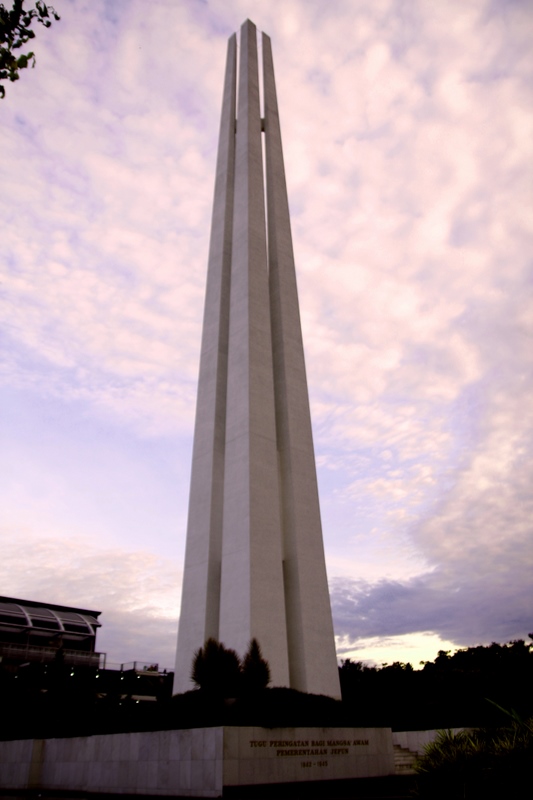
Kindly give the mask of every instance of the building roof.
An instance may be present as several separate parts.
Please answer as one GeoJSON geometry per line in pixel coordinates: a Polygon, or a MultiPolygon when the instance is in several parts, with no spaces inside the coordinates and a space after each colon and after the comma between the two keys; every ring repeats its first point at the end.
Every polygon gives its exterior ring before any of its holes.
{"type": "Polygon", "coordinates": [[[45,630],[71,634],[96,636],[96,628],[101,627],[98,617],[101,612],[87,609],[33,601],[10,597],[0,596],[0,628],[5,630],[17,628],[45,630]]]}

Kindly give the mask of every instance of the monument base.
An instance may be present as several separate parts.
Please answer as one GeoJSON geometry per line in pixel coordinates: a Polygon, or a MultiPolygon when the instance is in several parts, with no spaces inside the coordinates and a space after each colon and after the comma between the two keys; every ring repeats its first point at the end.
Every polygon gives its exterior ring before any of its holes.
{"type": "Polygon", "coordinates": [[[193,729],[99,735],[61,739],[23,740],[0,742],[0,788],[14,790],[32,789],[87,792],[107,794],[152,795],[194,797],[221,797],[225,787],[341,780],[395,775],[391,729],[387,728],[298,728],[214,727],[193,729]]]}

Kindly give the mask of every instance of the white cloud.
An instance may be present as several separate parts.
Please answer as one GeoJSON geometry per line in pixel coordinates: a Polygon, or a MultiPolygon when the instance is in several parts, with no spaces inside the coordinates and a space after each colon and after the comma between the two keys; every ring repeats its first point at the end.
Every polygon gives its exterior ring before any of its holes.
{"type": "MultiPolygon", "coordinates": [[[[531,520],[527,490],[531,476],[531,266],[532,60],[530,47],[533,19],[523,4],[422,2],[408,7],[394,3],[306,2],[256,3],[252,11],[242,0],[204,4],[158,0],[148,8],[142,3],[75,2],[62,9],[62,21],[37,36],[38,67],[9,88],[2,109],[3,194],[4,317],[10,352],[3,370],[5,385],[57,402],[83,403],[91,415],[130,433],[132,440],[191,434],[222,77],[226,38],[249,14],[273,39],[308,368],[318,450],[329,563],[334,575],[376,582],[381,570],[389,580],[419,580],[416,601],[426,592],[443,604],[446,595],[425,578],[429,564],[447,587],[467,587],[474,609],[489,593],[493,573],[502,599],[495,631],[513,614],[513,584],[518,599],[525,575],[516,559],[526,552],[531,520]]],[[[464,604],[455,606],[453,636],[477,630],[464,604]]]]}
{"type": "Polygon", "coordinates": [[[181,570],[175,562],[164,561],[149,551],[128,551],[76,536],[67,539],[39,534],[29,536],[27,530],[11,530],[4,540],[1,576],[4,595],[33,599],[38,601],[76,606],[102,612],[100,619],[102,626],[97,635],[97,651],[107,653],[108,661],[116,663],[159,660],[161,667],[173,668],[179,606],[179,588],[181,581],[181,570]],[[21,541],[25,557],[21,559],[21,541]]]}
{"type": "Polygon", "coordinates": [[[421,662],[434,660],[440,650],[451,651],[456,649],[455,644],[432,633],[424,633],[385,637],[374,637],[358,640],[355,648],[352,642],[339,637],[337,641],[337,652],[340,659],[349,659],[356,662],[361,661],[378,667],[396,662],[411,663],[414,669],[420,669],[421,662]]]}

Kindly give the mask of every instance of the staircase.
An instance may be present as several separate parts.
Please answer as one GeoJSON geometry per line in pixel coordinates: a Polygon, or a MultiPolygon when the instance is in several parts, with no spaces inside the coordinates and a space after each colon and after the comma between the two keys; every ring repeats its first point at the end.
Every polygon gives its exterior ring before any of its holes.
{"type": "Polygon", "coordinates": [[[406,748],[394,743],[393,748],[395,771],[395,775],[411,775],[415,774],[414,763],[417,757],[417,753],[406,748]]]}

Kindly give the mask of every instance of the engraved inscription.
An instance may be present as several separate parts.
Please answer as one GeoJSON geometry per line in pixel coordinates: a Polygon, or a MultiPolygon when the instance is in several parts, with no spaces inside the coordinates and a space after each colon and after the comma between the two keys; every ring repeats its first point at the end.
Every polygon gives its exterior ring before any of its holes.
{"type": "MultiPolygon", "coordinates": [[[[369,739],[358,739],[336,740],[249,740],[250,748],[274,748],[276,757],[296,757],[329,756],[345,756],[350,754],[350,748],[369,745],[369,739]]],[[[324,760],[316,761],[302,761],[300,765],[304,768],[315,766],[327,766],[328,762],[324,760]]]]}

